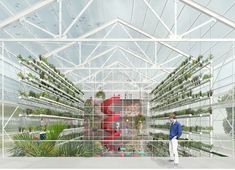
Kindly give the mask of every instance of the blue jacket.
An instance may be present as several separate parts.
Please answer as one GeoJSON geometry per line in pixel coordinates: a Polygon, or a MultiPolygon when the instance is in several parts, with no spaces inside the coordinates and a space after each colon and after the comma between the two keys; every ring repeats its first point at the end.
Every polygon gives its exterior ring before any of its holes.
{"type": "Polygon", "coordinates": [[[171,124],[169,138],[170,140],[176,136],[178,140],[179,138],[182,134],[182,129],[181,124],[177,121],[173,124],[174,123],[171,124]]]}

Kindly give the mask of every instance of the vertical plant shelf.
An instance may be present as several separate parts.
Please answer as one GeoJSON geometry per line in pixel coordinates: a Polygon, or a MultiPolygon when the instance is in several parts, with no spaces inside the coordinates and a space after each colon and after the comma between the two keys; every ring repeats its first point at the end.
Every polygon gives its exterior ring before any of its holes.
{"type": "Polygon", "coordinates": [[[21,101],[27,102],[26,109],[26,116],[30,118],[36,118],[41,119],[45,118],[54,121],[54,120],[63,121],[68,124],[70,128],[73,127],[80,127],[84,118],[84,102],[83,97],[84,93],[69,80],[58,70],[44,58],[40,55],[38,60],[31,57],[22,57],[20,54],[17,58],[22,65],[25,69],[17,74],[19,78],[22,83],[23,90],[19,91],[19,97],[21,101]],[[38,104],[32,104],[36,102],[38,104]]]}
{"type": "Polygon", "coordinates": [[[213,132],[212,121],[212,97],[213,93],[212,88],[212,67],[211,65],[213,57],[214,56],[210,55],[206,58],[200,55],[196,58],[190,57],[185,60],[158,85],[152,90],[150,94],[153,97],[150,101],[150,110],[152,114],[152,124],[150,124],[150,128],[154,129],[154,132],[159,129],[159,133],[150,133],[154,140],[164,140],[168,140],[168,133],[170,126],[168,122],[169,116],[173,113],[175,113],[180,122],[185,122],[182,126],[183,130],[183,134],[184,140],[190,140],[190,143],[183,141],[182,140],[180,146],[185,155],[192,156],[189,149],[196,149],[199,154],[201,149],[205,151],[211,155],[213,146],[212,136],[213,132]],[[205,143],[202,141],[195,140],[197,136],[207,135],[209,140],[205,143]],[[202,119],[209,120],[206,124],[201,124],[202,119]],[[203,147],[207,147],[205,150],[203,147]]]}

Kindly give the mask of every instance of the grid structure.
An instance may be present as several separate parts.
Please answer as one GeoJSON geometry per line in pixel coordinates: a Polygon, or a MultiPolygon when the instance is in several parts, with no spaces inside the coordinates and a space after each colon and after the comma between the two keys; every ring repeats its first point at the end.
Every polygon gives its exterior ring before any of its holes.
{"type": "Polygon", "coordinates": [[[214,92],[212,101],[214,117],[210,119],[213,126],[213,140],[214,148],[230,156],[234,155],[234,58],[235,53],[234,38],[234,30],[235,26],[234,19],[234,2],[222,3],[222,1],[211,1],[199,3],[187,0],[181,0],[154,2],[143,0],[123,2],[117,5],[115,0],[109,2],[92,0],[85,2],[79,1],[66,3],[66,0],[52,0],[36,2],[28,0],[21,4],[1,0],[0,5],[2,9],[0,26],[1,56],[1,101],[2,141],[1,139],[3,158],[5,151],[5,140],[12,140],[17,119],[17,115],[21,112],[18,102],[19,81],[16,74],[21,68],[16,59],[16,55],[32,56],[37,58],[40,53],[45,57],[86,93],[86,98],[95,97],[96,92],[101,88],[106,92],[106,96],[110,97],[114,94],[121,94],[123,99],[125,95],[132,94],[132,99],[142,99],[159,83],[186,58],[191,55],[196,56],[200,54],[204,55],[213,54],[215,57],[212,64],[213,76],[212,88],[214,92]],[[90,21],[89,14],[97,17],[95,22],[90,21]],[[103,11],[109,11],[110,15],[105,14],[96,9],[105,9],[103,11]],[[174,11],[171,17],[165,17],[170,11],[174,11]],[[140,14],[142,7],[146,7],[144,14],[140,14]],[[82,9],[74,8],[68,12],[71,7],[78,6],[82,9]],[[45,19],[49,16],[57,16],[50,19],[45,19]],[[122,13],[115,11],[116,7],[122,13]],[[144,16],[141,20],[139,15],[144,16]],[[123,8],[125,5],[129,9],[123,8]]]}

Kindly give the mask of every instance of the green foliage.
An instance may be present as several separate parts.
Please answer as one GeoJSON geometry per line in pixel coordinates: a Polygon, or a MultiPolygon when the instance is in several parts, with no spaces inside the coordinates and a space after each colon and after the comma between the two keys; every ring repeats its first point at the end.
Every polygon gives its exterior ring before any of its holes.
{"type": "Polygon", "coordinates": [[[47,126],[47,130],[46,137],[47,140],[54,140],[58,139],[58,138],[60,134],[67,126],[65,123],[61,122],[57,122],[52,124],[51,124],[47,126]]]}
{"type": "MultiPolygon", "coordinates": [[[[188,126],[182,125],[182,127],[183,131],[192,132],[209,132],[214,129],[212,128],[214,127],[209,127],[203,126],[205,127],[201,126],[188,126]]],[[[170,123],[165,123],[167,124],[152,125],[149,125],[153,128],[166,129],[170,129],[170,123]]]]}
{"type": "MultiPolygon", "coordinates": [[[[180,138],[179,141],[179,145],[183,147],[194,148],[201,150],[204,150],[209,152],[213,147],[213,145],[208,144],[198,141],[189,140],[186,138],[180,138]]],[[[150,133],[150,134],[153,138],[155,140],[168,140],[169,138],[168,134],[162,133],[150,133]]]]}
{"type": "Polygon", "coordinates": [[[183,147],[194,148],[201,150],[207,151],[209,152],[213,147],[213,145],[202,143],[204,142],[196,141],[180,141],[179,144],[180,145],[183,147]]]}
{"type": "Polygon", "coordinates": [[[34,97],[36,97],[36,93],[32,91],[29,91],[29,96],[34,97]]]}
{"type": "Polygon", "coordinates": [[[170,123],[166,123],[166,124],[153,125],[149,125],[153,128],[166,129],[170,129],[170,123]]]}
{"type": "Polygon", "coordinates": [[[35,77],[32,73],[28,73],[28,77],[34,79],[35,77]]]}
{"type": "MultiPolygon", "coordinates": [[[[27,133],[20,133],[22,134],[18,134],[13,137],[15,141],[14,144],[15,144],[13,148],[9,149],[12,154],[12,156],[24,156],[43,157],[53,156],[55,155],[55,151],[54,149],[56,142],[57,141],[33,141],[31,135],[27,133]]],[[[54,124],[52,124],[47,128],[48,130],[46,133],[46,140],[55,140],[59,139],[59,136],[60,134],[64,129],[66,127],[64,123],[58,122],[54,124]]]]}
{"type": "Polygon", "coordinates": [[[45,62],[43,63],[48,64],[47,58],[46,58],[41,55],[39,55],[39,60],[45,62]]]}
{"type": "Polygon", "coordinates": [[[20,72],[16,75],[22,79],[24,79],[25,78],[23,73],[21,72],[20,72]]]}
{"type": "Polygon", "coordinates": [[[102,98],[104,100],[106,95],[105,94],[103,90],[99,90],[96,94],[97,99],[98,98],[102,98]]]}
{"type": "MultiPolygon", "coordinates": [[[[211,97],[213,93],[214,92],[210,91],[204,93],[200,92],[195,94],[192,93],[192,91],[195,87],[199,87],[202,83],[206,83],[209,81],[201,82],[201,79],[202,75],[197,73],[203,68],[201,67],[205,67],[212,58],[211,54],[208,58],[203,60],[203,56],[201,55],[200,54],[197,58],[193,59],[191,58],[186,60],[182,62],[178,68],[177,68],[166,77],[151,93],[155,95],[151,102],[156,102],[157,104],[151,108],[151,110],[155,110],[162,111],[168,109],[174,108],[176,106],[181,106],[195,102],[201,101],[196,99],[200,99],[204,100],[207,97],[211,97]],[[167,92],[172,91],[169,93],[167,92]]],[[[204,74],[203,80],[208,80],[212,77],[211,76],[210,74],[206,74],[205,76],[204,74]]]]}
{"type": "Polygon", "coordinates": [[[212,128],[214,127],[209,126],[209,127],[195,126],[185,126],[183,125],[182,127],[183,131],[194,132],[209,132],[214,129],[212,128]]]}
{"type": "Polygon", "coordinates": [[[18,54],[17,59],[23,62],[28,62],[28,60],[20,55],[19,56],[18,54]]]}
{"type": "Polygon", "coordinates": [[[203,78],[201,79],[206,80],[211,78],[211,74],[207,74],[203,75],[203,78]]]}
{"type": "Polygon", "coordinates": [[[84,142],[72,141],[71,142],[67,142],[61,145],[56,146],[56,152],[55,156],[69,157],[73,157],[82,155],[83,153],[84,142]]]}
{"type": "Polygon", "coordinates": [[[84,104],[84,108],[85,116],[88,120],[89,126],[93,125],[92,124],[92,120],[94,112],[94,106],[92,104],[92,99],[87,99],[84,104]]]}
{"type": "Polygon", "coordinates": [[[69,112],[60,112],[48,109],[42,108],[39,108],[35,109],[26,109],[26,113],[29,114],[39,115],[41,114],[50,115],[61,116],[70,117],[77,118],[81,118],[81,115],[77,115],[73,113],[69,112]]]}
{"type": "Polygon", "coordinates": [[[167,134],[163,133],[154,133],[150,132],[150,135],[153,136],[153,140],[165,140],[169,139],[169,136],[167,134]]]}
{"type": "Polygon", "coordinates": [[[141,114],[138,115],[134,117],[135,127],[138,129],[140,125],[140,124],[144,123],[146,119],[145,116],[144,116],[141,114]]]}
{"type": "Polygon", "coordinates": [[[24,96],[27,97],[28,95],[28,93],[23,91],[20,91],[19,89],[19,94],[20,96],[24,96]]]}

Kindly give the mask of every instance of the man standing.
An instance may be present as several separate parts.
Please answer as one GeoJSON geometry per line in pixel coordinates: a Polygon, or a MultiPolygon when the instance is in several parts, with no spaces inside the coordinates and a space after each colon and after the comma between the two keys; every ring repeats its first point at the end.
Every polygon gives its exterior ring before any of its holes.
{"type": "Polygon", "coordinates": [[[173,114],[169,117],[171,124],[169,138],[170,141],[169,142],[170,161],[174,161],[174,164],[177,165],[179,164],[178,149],[178,140],[179,138],[182,134],[182,129],[181,124],[176,120],[176,116],[177,115],[173,114]]]}

